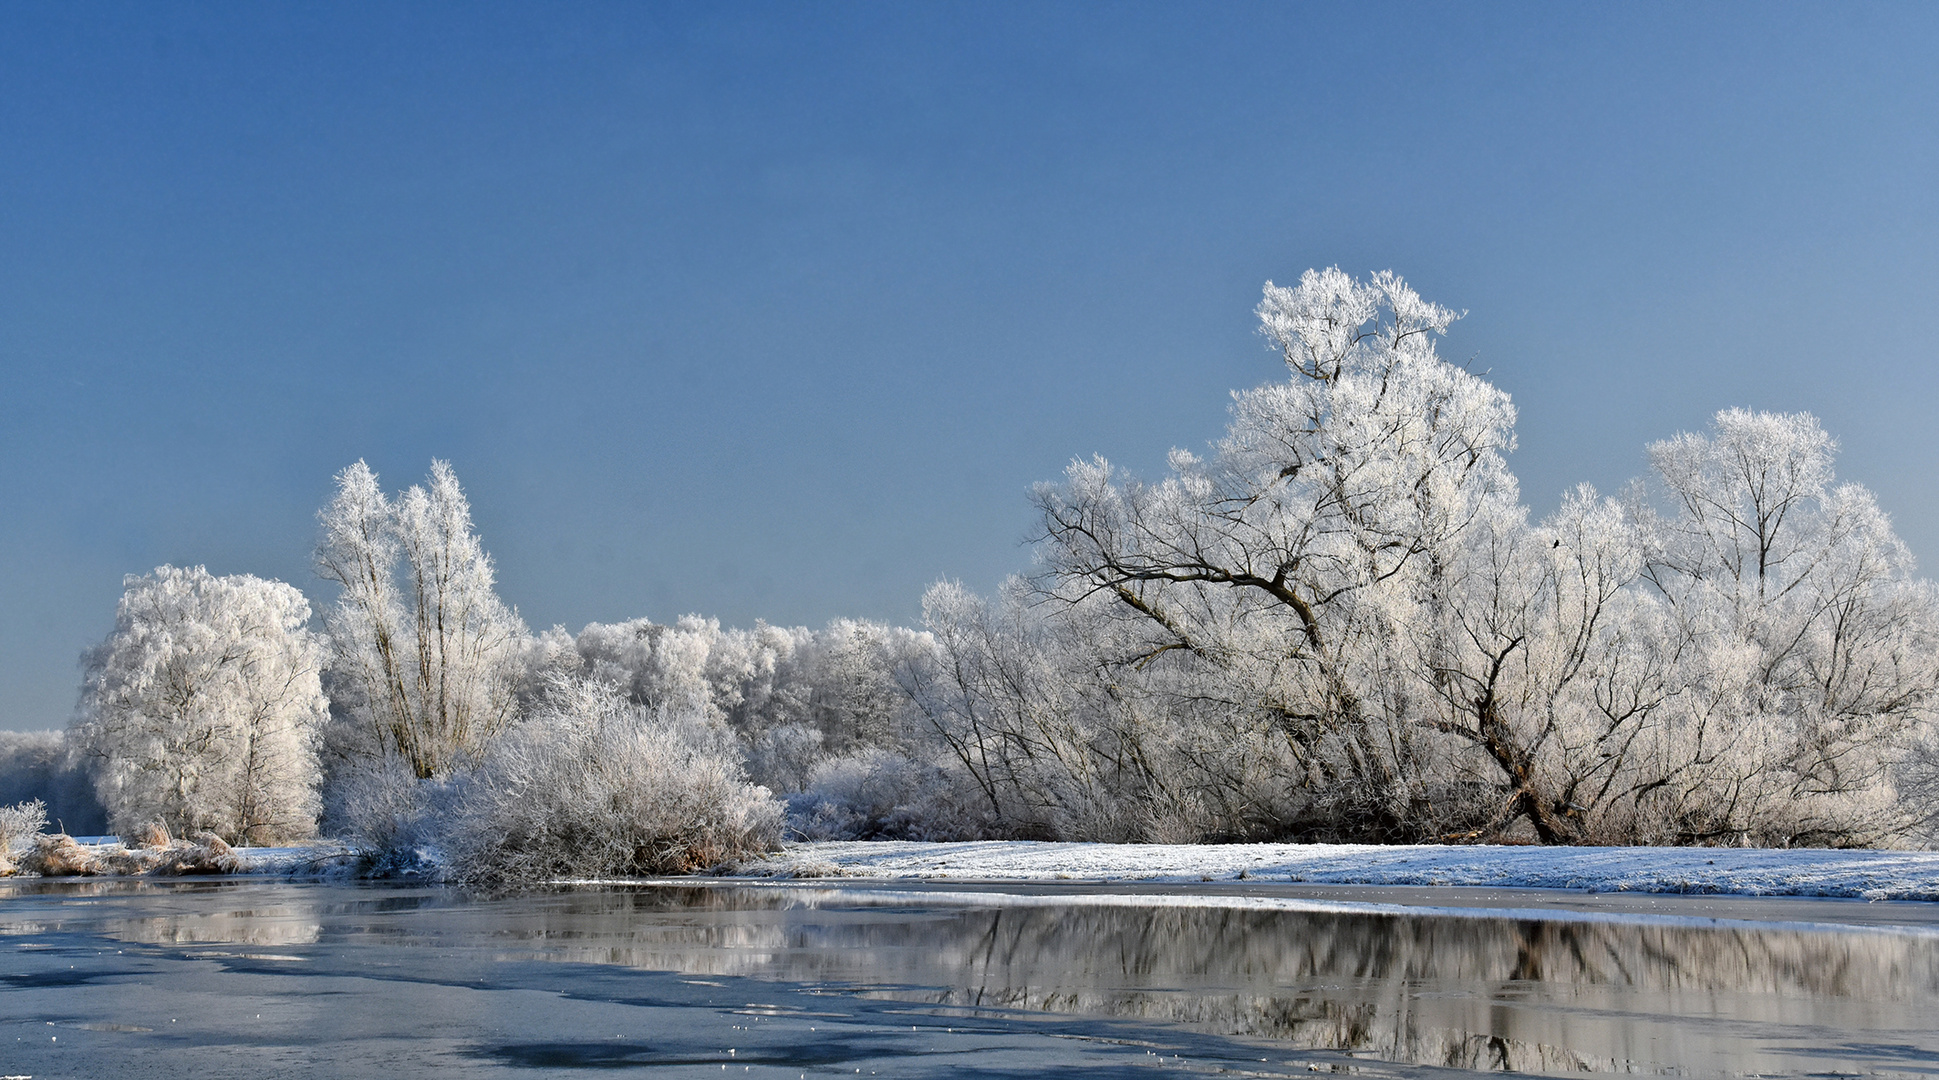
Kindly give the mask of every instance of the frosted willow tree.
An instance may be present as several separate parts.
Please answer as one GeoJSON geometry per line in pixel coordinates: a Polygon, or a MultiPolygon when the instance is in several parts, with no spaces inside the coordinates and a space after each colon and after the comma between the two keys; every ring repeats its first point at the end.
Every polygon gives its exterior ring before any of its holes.
{"type": "Polygon", "coordinates": [[[473,530],[468,503],[448,463],[434,460],[427,485],[411,487],[393,499],[384,494],[373,471],[361,460],[339,473],[337,497],[320,514],[324,535],[316,554],[320,575],[340,585],[340,599],[327,617],[336,668],[352,690],[346,706],[385,751],[397,754],[419,779],[445,775],[453,765],[475,756],[485,741],[506,726],[516,710],[517,658],[528,633],[521,620],[495,596],[492,563],[473,530]]]}
{"type": "Polygon", "coordinates": [[[306,626],[311,612],[302,594],[289,585],[245,575],[215,577],[204,569],[163,566],[147,577],[128,577],[113,633],[85,657],[86,679],[79,710],[70,735],[78,753],[90,762],[98,792],[115,830],[127,833],[157,819],[179,835],[211,830],[232,842],[264,843],[310,835],[318,812],[316,738],[328,709],[318,681],[323,648],[306,626]]]}
{"type": "Polygon", "coordinates": [[[1895,777],[1932,787],[1934,689],[1939,683],[1939,596],[1922,580],[1868,491],[1832,481],[1832,443],[1810,416],[1723,411],[1707,435],[1684,435],[1652,446],[1663,510],[1637,485],[1621,500],[1578,488],[1548,520],[1531,524],[1505,463],[1515,414],[1503,392],[1436,357],[1434,343],[1455,317],[1384,273],[1362,283],[1334,270],[1306,273],[1296,288],[1268,286],[1258,314],[1291,379],[1234,395],[1231,424],[1208,458],[1173,450],[1171,476],[1154,484],[1120,476],[1101,459],[1072,464],[1063,484],[1041,486],[1040,599],[1064,626],[1056,633],[1011,604],[1000,621],[956,602],[929,612],[945,662],[929,714],[981,786],[1013,797],[986,799],[996,817],[1070,822],[1086,800],[1119,822],[1130,805],[1189,824],[1183,831],[1473,839],[1527,829],[1544,842],[1870,843],[1903,834],[1917,816],[1893,790],[1895,777]]]}
{"type": "Polygon", "coordinates": [[[1912,576],[1913,561],[1869,491],[1854,483],[1833,483],[1834,442],[1811,416],[1730,410],[1718,413],[1708,434],[1685,434],[1653,445],[1649,451],[1670,507],[1650,520],[1653,541],[1647,577],[1668,608],[1664,648],[1678,656],[1686,673],[1664,736],[1657,801],[1665,832],[1683,840],[1752,839],[1767,843],[1868,843],[1896,832],[1904,823],[1889,778],[1898,751],[1931,723],[1939,679],[1939,599],[1930,583],[1912,576]]]}
{"type": "Polygon", "coordinates": [[[1582,486],[1567,494],[1555,516],[1531,528],[1518,507],[1483,521],[1435,583],[1438,589],[1407,629],[1403,668],[1425,691],[1416,700],[1421,725],[1454,739],[1445,768],[1464,798],[1442,806],[1438,817],[1448,839],[1476,839],[1500,834],[1515,819],[1525,819],[1538,838],[1546,842],[1633,841],[1634,801],[1656,781],[1654,772],[1637,770],[1659,709],[1672,692],[1657,603],[1636,589],[1644,568],[1643,531],[1625,505],[1582,486]]]}
{"type": "Polygon", "coordinates": [[[1362,282],[1332,269],[1307,272],[1294,288],[1268,284],[1258,311],[1264,333],[1285,359],[1291,380],[1235,394],[1230,426],[1209,460],[1174,449],[1171,477],[1153,485],[1119,477],[1101,458],[1071,465],[1064,484],[1039,488],[1046,590],[1069,604],[1104,597],[1144,620],[1151,636],[1145,654],[1126,658],[1137,667],[1177,653],[1232,674],[1248,704],[1270,717],[1292,759],[1295,778],[1339,816],[1358,817],[1376,835],[1405,835],[1413,780],[1426,772],[1414,730],[1395,720],[1409,714],[1418,688],[1395,672],[1405,633],[1444,592],[1442,580],[1479,522],[1511,512],[1518,492],[1502,456],[1513,447],[1514,411],[1505,393],[1436,356],[1435,344],[1457,313],[1424,300],[1390,272],[1362,282]]]}
{"type": "Polygon", "coordinates": [[[1282,755],[1249,702],[1231,699],[1217,669],[1204,664],[1142,664],[1156,647],[1141,615],[1119,616],[1114,603],[1096,598],[1062,610],[1034,602],[1028,582],[1013,578],[987,601],[951,582],[938,583],[924,595],[924,618],[935,647],[898,665],[897,677],[954,772],[968,780],[959,821],[990,834],[1039,839],[1176,842],[1271,835],[1298,811],[1280,804],[1287,779],[1282,755]]]}

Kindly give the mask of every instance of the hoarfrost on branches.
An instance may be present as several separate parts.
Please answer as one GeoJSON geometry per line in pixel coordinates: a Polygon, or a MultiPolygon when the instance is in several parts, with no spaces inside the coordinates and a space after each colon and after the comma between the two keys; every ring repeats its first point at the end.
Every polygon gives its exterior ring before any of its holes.
{"type": "Polygon", "coordinates": [[[686,873],[722,862],[754,857],[779,845],[782,810],[766,789],[747,783],[730,732],[693,709],[649,709],[627,701],[611,683],[554,676],[533,712],[492,742],[482,764],[459,783],[444,845],[451,874],[462,880],[508,882],[686,873]]]}
{"type": "Polygon", "coordinates": [[[1435,356],[1434,342],[1456,317],[1385,273],[1362,283],[1330,269],[1266,291],[1258,314],[1291,379],[1234,395],[1231,424],[1208,458],[1173,450],[1171,476],[1153,484],[1122,476],[1101,458],[1073,463],[1062,484],[1039,487],[1041,570],[1033,597],[1007,596],[993,609],[939,586],[926,609],[944,659],[919,699],[998,819],[1059,835],[1094,835],[1094,820],[1153,839],[1170,827],[1195,834],[1462,840],[1510,835],[1518,823],[1546,842],[1878,843],[1905,834],[1917,814],[1893,791],[1894,766],[1932,722],[1936,600],[1865,489],[1832,483],[1832,443],[1810,416],[1723,411],[1708,435],[1683,435],[1652,447],[1663,510],[1639,487],[1615,501],[1578,488],[1549,520],[1531,524],[1503,455],[1513,448],[1514,411],[1502,391],[1435,356]]]}
{"type": "MultiPolygon", "coordinates": [[[[1385,272],[1360,281],[1332,268],[1266,288],[1256,314],[1284,378],[1233,395],[1227,431],[1203,454],[1173,449],[1164,478],[1141,481],[1094,457],[1035,490],[1038,570],[982,597],[949,580],[927,590],[921,630],[840,618],[824,628],[728,628],[699,615],[530,633],[494,592],[494,574],[450,466],[392,498],[363,461],[339,473],[316,561],[341,592],[328,613],[327,821],[395,867],[418,869],[439,850],[454,877],[503,882],[680,871],[761,851],[785,830],[798,838],[1111,840],[1167,843],[1227,840],[1883,845],[1929,836],[1939,802],[1939,602],[1868,490],[1834,477],[1835,444],[1810,415],[1735,411],[1648,448],[1655,476],[1608,497],[1583,484],[1537,520],[1508,468],[1517,413],[1505,392],[1436,353],[1457,316],[1385,272]]],[[[210,703],[245,696],[223,658],[234,599],[171,621],[136,611],[133,578],[123,627],[95,659],[76,742],[94,754],[117,827],[154,815],[179,832],[256,820],[228,763],[249,758],[210,703]]],[[[165,568],[141,590],[199,574],[203,592],[245,581],[165,568]]]]}
{"type": "Polygon", "coordinates": [[[322,646],[308,629],[309,603],[292,586],[247,575],[215,576],[203,569],[163,566],[147,576],[127,578],[113,633],[87,656],[85,687],[70,736],[77,754],[88,762],[111,828],[129,835],[154,820],[179,836],[211,831],[234,843],[267,843],[312,835],[318,810],[316,738],[328,706],[319,686],[322,646]]]}
{"type": "Polygon", "coordinates": [[[1701,789],[1681,796],[1672,830],[1678,840],[1743,839],[1769,844],[1875,843],[1903,832],[1908,811],[1894,789],[1894,765],[1932,722],[1935,688],[1939,683],[1939,598],[1930,582],[1913,577],[1913,561],[1868,489],[1834,480],[1834,442],[1811,416],[1730,410],[1718,412],[1708,434],[1683,434],[1649,448],[1670,510],[1659,517],[1644,511],[1651,539],[1648,581],[1664,606],[1665,652],[1683,663],[1669,714],[1673,787],[1701,789]]]}
{"type": "Polygon", "coordinates": [[[448,462],[433,461],[428,485],[413,486],[392,500],[381,491],[376,474],[361,460],[339,473],[337,496],[321,514],[324,535],[316,554],[320,575],[340,586],[339,601],[326,614],[335,665],[345,692],[335,704],[356,717],[384,752],[399,754],[420,779],[447,773],[455,763],[476,755],[490,737],[505,727],[515,713],[519,658],[527,636],[523,622],[496,597],[492,564],[473,530],[468,503],[448,462]]]}
{"type": "MultiPolygon", "coordinates": [[[[1311,797],[1275,811],[1254,792],[1243,799],[1280,818],[1235,824],[1274,831],[1345,816],[1396,839],[1411,835],[1427,792],[1419,734],[1394,716],[1415,710],[1420,687],[1394,677],[1412,653],[1410,631],[1431,617],[1449,571],[1499,520],[1515,514],[1516,486],[1502,456],[1513,448],[1514,411],[1505,393],[1437,357],[1434,344],[1458,315],[1424,300],[1391,273],[1360,283],[1335,269],[1307,272],[1296,287],[1267,286],[1259,310],[1263,332],[1284,359],[1292,379],[1234,395],[1233,421],[1209,460],[1175,449],[1171,477],[1154,485],[1120,477],[1101,459],[1073,463],[1063,485],[1040,485],[1042,589],[1076,618],[1135,618],[1144,635],[1122,659],[1122,670],[1202,666],[1217,676],[1211,694],[1242,703],[1264,725],[1241,737],[1273,758],[1261,767],[1311,797]]],[[[1194,784],[1203,798],[1227,777],[1209,776],[1194,784]]]]}
{"type": "Polygon", "coordinates": [[[0,806],[0,869],[6,869],[11,860],[11,853],[16,846],[31,840],[45,829],[47,822],[45,804],[37,799],[8,806],[0,806]]]}

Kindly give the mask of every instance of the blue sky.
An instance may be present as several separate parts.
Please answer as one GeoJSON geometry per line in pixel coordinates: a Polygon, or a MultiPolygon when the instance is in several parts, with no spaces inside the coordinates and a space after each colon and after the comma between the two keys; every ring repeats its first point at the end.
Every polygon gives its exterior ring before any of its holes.
{"type": "Polygon", "coordinates": [[[395,488],[420,479],[434,456],[454,462],[509,601],[535,626],[690,613],[814,626],[840,614],[912,622],[925,584],[948,575],[983,590],[1028,564],[1028,486],[1093,451],[1152,474],[1171,445],[1199,448],[1221,431],[1228,391],[1278,377],[1250,316],[1261,284],[1316,266],[1398,270],[1430,298],[1470,312],[1443,346],[1510,391],[1522,412],[1514,468],[1538,513],[1578,480],[1609,489],[1644,470],[1643,447],[1731,406],[1816,411],[1844,445],[1840,474],[1873,487],[1917,556],[1939,566],[1934,315],[1939,266],[1939,9],[1928,5],[442,5],[0,5],[0,730],[64,725],[79,685],[78,653],[109,630],[122,576],[169,562],[283,578],[326,600],[308,559],[333,472],[362,456],[395,488]]]}

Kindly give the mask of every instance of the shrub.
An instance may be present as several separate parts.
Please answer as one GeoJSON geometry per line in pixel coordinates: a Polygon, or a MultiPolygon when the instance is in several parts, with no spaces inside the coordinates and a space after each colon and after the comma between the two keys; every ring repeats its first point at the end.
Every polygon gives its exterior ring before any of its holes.
{"type": "Polygon", "coordinates": [[[450,795],[448,782],[418,779],[412,766],[397,754],[379,751],[368,758],[339,764],[331,770],[325,792],[323,825],[328,832],[372,852],[402,852],[435,845],[438,841],[436,821],[450,795]]]}
{"type": "Polygon", "coordinates": [[[789,797],[789,828],[793,834],[807,840],[946,840],[972,838],[963,826],[971,820],[944,771],[884,750],[870,749],[842,757],[824,760],[813,767],[806,792],[789,797]]]}
{"type": "Polygon", "coordinates": [[[559,879],[686,873],[725,861],[753,856],[778,846],[783,811],[765,788],[748,784],[728,731],[693,712],[650,711],[627,702],[612,684],[558,677],[550,679],[534,712],[488,746],[482,764],[454,784],[451,810],[441,825],[447,874],[457,880],[512,884],[559,879]]]}
{"type": "Polygon", "coordinates": [[[41,833],[46,825],[45,804],[38,800],[34,800],[10,806],[0,806],[0,873],[10,872],[13,864],[12,851],[16,844],[30,839],[41,833]]]}

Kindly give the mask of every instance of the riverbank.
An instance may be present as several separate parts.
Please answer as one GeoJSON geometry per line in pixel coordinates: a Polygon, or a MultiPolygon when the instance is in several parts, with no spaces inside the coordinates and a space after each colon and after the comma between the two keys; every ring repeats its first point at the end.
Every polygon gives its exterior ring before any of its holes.
{"type": "Polygon", "coordinates": [[[730,876],[777,878],[843,877],[900,880],[1153,882],[1243,881],[1382,886],[1470,886],[1652,893],[1838,897],[1877,900],[1939,900],[1939,852],[1799,849],[1315,845],[1299,844],[1157,845],[1021,842],[924,843],[855,841],[794,844],[773,857],[732,866],[730,876]]]}
{"type": "Polygon", "coordinates": [[[55,834],[38,836],[31,847],[0,860],[0,877],[102,877],[236,875],[304,876],[326,874],[347,875],[359,859],[354,849],[337,841],[321,841],[288,847],[236,848],[211,835],[191,842],[162,835],[145,843],[128,844],[113,836],[73,836],[55,834]]]}
{"type": "MultiPolygon", "coordinates": [[[[1273,844],[1157,845],[999,841],[936,843],[893,841],[839,841],[791,844],[769,857],[716,867],[709,877],[764,879],[842,878],[887,881],[1150,883],[1239,882],[1387,887],[1456,886],[1507,889],[1561,889],[1603,893],[1821,897],[1875,900],[1939,901],[1939,852],[1802,849],[1273,844]]],[[[92,875],[219,873],[295,877],[355,877],[360,854],[342,842],[326,841],[286,847],[224,849],[219,860],[195,858],[201,852],[128,848],[105,837],[67,849],[80,859],[69,873],[92,875]]],[[[437,878],[435,856],[419,852],[420,877],[437,878]]]]}

